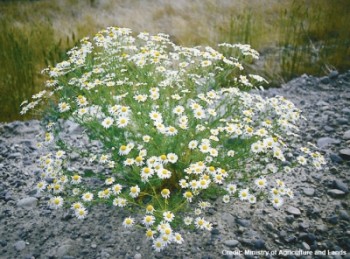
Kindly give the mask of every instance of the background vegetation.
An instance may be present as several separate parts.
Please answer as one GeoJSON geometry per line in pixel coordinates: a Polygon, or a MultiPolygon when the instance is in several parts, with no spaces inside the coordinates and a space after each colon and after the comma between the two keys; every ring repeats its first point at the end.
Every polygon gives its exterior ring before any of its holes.
{"type": "Polygon", "coordinates": [[[322,75],[332,69],[345,70],[350,69],[350,0],[287,0],[283,1],[273,0],[179,0],[175,1],[167,0],[87,0],[83,1],[73,0],[41,0],[35,1],[21,0],[16,1],[0,1],[0,121],[10,121],[24,118],[19,115],[19,104],[42,88],[44,79],[39,72],[44,68],[64,58],[66,50],[75,45],[78,39],[87,35],[92,35],[99,30],[108,26],[131,27],[135,32],[146,31],[153,33],[163,32],[169,34],[176,43],[189,46],[208,44],[212,46],[220,42],[241,43],[249,43],[263,55],[261,61],[251,67],[276,85],[304,73],[315,75],[322,75]]]}

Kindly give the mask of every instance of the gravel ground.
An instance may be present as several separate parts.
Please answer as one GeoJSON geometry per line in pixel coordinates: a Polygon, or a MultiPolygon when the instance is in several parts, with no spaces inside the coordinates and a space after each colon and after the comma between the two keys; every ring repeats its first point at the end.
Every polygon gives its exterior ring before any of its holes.
{"type": "MultiPolygon", "coordinates": [[[[159,253],[153,252],[150,241],[145,240],[143,231],[137,229],[127,230],[122,227],[122,220],[127,214],[101,205],[91,210],[88,217],[82,221],[75,219],[66,210],[53,214],[47,205],[47,198],[38,195],[34,189],[36,169],[35,161],[39,155],[36,145],[35,136],[40,128],[39,121],[15,122],[0,125],[0,258],[61,258],[65,259],[84,258],[230,258],[279,258],[278,254],[290,250],[294,253],[312,251],[313,255],[300,257],[303,258],[350,258],[350,201],[349,197],[350,167],[350,72],[340,75],[334,70],[329,76],[318,78],[305,75],[295,79],[278,89],[271,89],[259,93],[267,96],[282,95],[294,102],[302,110],[306,119],[303,123],[301,134],[305,140],[315,143],[326,157],[329,164],[324,171],[302,170],[289,175],[277,175],[295,190],[295,198],[284,205],[279,211],[263,202],[247,206],[238,201],[223,205],[221,200],[213,201],[215,206],[209,210],[207,217],[215,225],[211,233],[199,231],[192,232],[182,231],[185,241],[183,245],[173,245],[159,253]],[[253,253],[271,253],[267,255],[248,255],[249,251],[253,253]],[[314,255],[318,251],[321,255],[314,255]]],[[[79,129],[73,124],[68,122],[69,127],[65,135],[73,141],[81,141],[77,136],[79,129]]],[[[300,258],[290,254],[287,258],[300,258]]]]}

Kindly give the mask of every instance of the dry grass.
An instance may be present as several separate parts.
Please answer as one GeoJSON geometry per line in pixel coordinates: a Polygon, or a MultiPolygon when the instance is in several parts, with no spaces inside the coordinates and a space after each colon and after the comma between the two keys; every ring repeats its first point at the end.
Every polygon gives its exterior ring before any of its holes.
{"type": "Polygon", "coordinates": [[[135,32],[146,31],[153,33],[163,32],[169,34],[176,43],[189,46],[209,44],[213,46],[220,42],[234,42],[249,43],[263,54],[263,62],[257,64],[253,69],[260,69],[260,74],[267,76],[276,84],[302,73],[320,74],[328,67],[335,67],[340,70],[349,69],[350,41],[349,17],[350,1],[346,0],[293,0],[191,0],[113,0],[51,0],[23,1],[6,1],[0,3],[0,52],[6,53],[6,58],[0,59],[0,121],[8,121],[19,118],[17,107],[22,99],[26,99],[33,91],[38,89],[42,80],[38,74],[42,68],[59,60],[66,49],[74,44],[75,39],[94,34],[99,30],[108,26],[131,27],[135,32]],[[14,88],[16,97],[4,98],[14,88]],[[21,60],[18,56],[26,57],[27,61],[21,60]],[[16,49],[8,46],[17,45],[16,49]],[[12,80],[21,76],[20,80],[12,80]]]}

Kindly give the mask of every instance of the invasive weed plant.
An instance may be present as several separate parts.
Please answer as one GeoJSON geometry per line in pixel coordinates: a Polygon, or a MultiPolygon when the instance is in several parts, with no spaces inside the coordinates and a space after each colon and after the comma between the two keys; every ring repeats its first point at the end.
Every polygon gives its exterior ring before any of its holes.
{"type": "Polygon", "coordinates": [[[242,64],[245,59],[258,59],[258,53],[247,45],[220,43],[219,48],[230,48],[233,56],[227,57],[210,47],[197,47],[191,48],[174,45],[165,34],[151,35],[147,33],[141,33],[134,37],[130,29],[110,27],[98,33],[92,40],[82,38],[80,46],[68,51],[69,59],[43,71],[51,77],[46,83],[47,89],[33,96],[33,101],[22,103],[22,114],[46,102],[45,117],[48,121],[42,143],[43,147],[55,144],[57,151],[42,154],[39,162],[42,170],[41,179],[37,185],[38,190],[50,193],[49,205],[53,208],[69,206],[78,219],[87,217],[89,207],[97,203],[107,203],[122,209],[130,210],[130,216],[124,219],[123,224],[127,229],[136,225],[144,228],[146,237],[152,240],[154,249],[160,251],[171,243],[183,243],[183,238],[177,231],[182,226],[211,231],[212,225],[205,217],[205,212],[211,205],[212,198],[221,196],[224,204],[236,198],[251,204],[264,197],[276,208],[280,207],[286,198],[293,198],[293,192],[280,180],[268,181],[268,175],[282,171],[289,172],[296,165],[312,164],[318,169],[325,162],[321,155],[307,147],[297,148],[297,123],[302,113],[289,101],[282,97],[266,98],[244,91],[265,82],[261,76],[246,73],[242,64]],[[84,150],[79,153],[83,158],[104,168],[102,172],[72,171],[69,166],[74,143],[65,143],[60,137],[62,119],[71,119],[82,126],[84,135],[100,144],[94,152],[84,150]]]}

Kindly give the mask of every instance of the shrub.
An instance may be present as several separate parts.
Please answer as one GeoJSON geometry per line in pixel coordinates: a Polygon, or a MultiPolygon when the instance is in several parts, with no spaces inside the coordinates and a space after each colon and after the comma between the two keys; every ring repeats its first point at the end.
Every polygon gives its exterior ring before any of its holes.
{"type": "Polygon", "coordinates": [[[286,198],[293,198],[293,193],[282,181],[268,182],[268,175],[283,171],[288,173],[294,166],[312,164],[318,169],[325,162],[322,156],[306,147],[299,148],[296,141],[300,111],[289,101],[282,97],[264,98],[246,91],[265,82],[260,76],[245,73],[242,62],[258,58],[258,53],[246,45],[221,43],[218,47],[228,49],[234,56],[229,58],[209,47],[188,48],[174,45],[165,34],[151,35],[142,32],[134,38],[129,29],[111,27],[98,33],[91,41],[87,38],[82,39],[80,46],[68,51],[69,59],[43,71],[51,77],[46,83],[48,89],[35,95],[30,103],[23,103],[22,114],[45,102],[44,117],[46,121],[46,132],[43,136],[43,150],[54,144],[57,148],[56,152],[43,153],[39,162],[42,169],[41,179],[37,185],[38,190],[47,192],[51,197],[49,203],[52,208],[70,207],[78,219],[87,217],[88,208],[97,203],[107,203],[122,209],[131,209],[131,215],[123,220],[124,227],[131,227],[136,224],[144,228],[147,238],[153,239],[153,246],[157,252],[171,243],[182,243],[183,239],[176,230],[181,226],[206,230],[212,229],[212,224],[205,219],[205,212],[211,205],[209,201],[220,196],[225,204],[235,197],[250,204],[264,198],[276,208],[280,207],[286,198]],[[100,143],[95,151],[81,150],[72,143],[65,142],[60,136],[62,120],[70,119],[82,126],[85,136],[100,143]],[[102,172],[69,170],[68,162],[78,150],[82,160],[98,164],[104,168],[102,172]],[[91,181],[97,178],[101,181],[91,181]]]}

